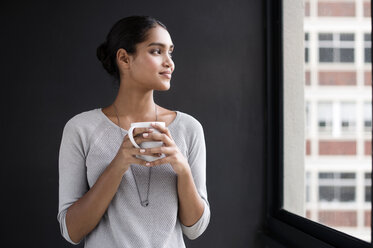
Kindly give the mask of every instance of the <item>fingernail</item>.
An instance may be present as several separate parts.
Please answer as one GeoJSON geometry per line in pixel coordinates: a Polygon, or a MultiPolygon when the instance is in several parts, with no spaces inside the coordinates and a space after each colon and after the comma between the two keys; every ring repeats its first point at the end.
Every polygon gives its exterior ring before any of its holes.
{"type": "Polygon", "coordinates": [[[145,149],[140,149],[140,152],[143,153],[145,152],[145,149]]]}
{"type": "Polygon", "coordinates": [[[150,132],[153,132],[155,130],[153,129],[149,129],[150,132]]]}
{"type": "Polygon", "coordinates": [[[152,122],[152,126],[156,126],[156,123],[154,122],[152,122]]]}
{"type": "Polygon", "coordinates": [[[147,133],[143,133],[143,137],[148,137],[149,134],[147,133]]]}
{"type": "Polygon", "coordinates": [[[151,164],[148,162],[147,161],[146,166],[149,166],[151,164]]]}

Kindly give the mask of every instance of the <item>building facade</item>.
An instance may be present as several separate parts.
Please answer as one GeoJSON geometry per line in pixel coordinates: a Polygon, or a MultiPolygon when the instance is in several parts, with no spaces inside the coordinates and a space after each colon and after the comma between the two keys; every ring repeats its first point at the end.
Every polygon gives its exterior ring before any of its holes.
{"type": "Polygon", "coordinates": [[[371,139],[372,117],[371,38],[371,24],[370,1],[362,0],[304,0],[305,15],[304,19],[305,75],[305,145],[306,149],[305,163],[306,183],[305,192],[306,198],[305,217],[370,242],[371,208],[371,139]]]}

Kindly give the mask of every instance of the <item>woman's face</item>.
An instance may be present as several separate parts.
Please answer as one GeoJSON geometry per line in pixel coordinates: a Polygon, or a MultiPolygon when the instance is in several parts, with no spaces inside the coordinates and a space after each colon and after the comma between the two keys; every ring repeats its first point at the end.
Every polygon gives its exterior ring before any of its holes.
{"type": "Polygon", "coordinates": [[[136,45],[136,55],[129,55],[129,60],[130,60],[128,72],[130,77],[138,84],[143,86],[144,88],[158,90],[168,90],[170,86],[171,75],[174,70],[175,66],[171,58],[171,54],[174,48],[171,38],[167,30],[157,25],[156,27],[149,30],[147,40],[136,45]]]}

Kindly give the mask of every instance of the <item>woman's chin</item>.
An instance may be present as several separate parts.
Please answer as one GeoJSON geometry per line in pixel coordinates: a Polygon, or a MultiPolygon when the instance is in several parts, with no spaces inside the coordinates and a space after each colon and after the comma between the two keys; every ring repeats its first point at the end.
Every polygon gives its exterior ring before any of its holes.
{"type": "Polygon", "coordinates": [[[170,89],[170,81],[163,81],[161,86],[160,84],[158,88],[157,86],[157,90],[162,91],[166,91],[170,89]]]}

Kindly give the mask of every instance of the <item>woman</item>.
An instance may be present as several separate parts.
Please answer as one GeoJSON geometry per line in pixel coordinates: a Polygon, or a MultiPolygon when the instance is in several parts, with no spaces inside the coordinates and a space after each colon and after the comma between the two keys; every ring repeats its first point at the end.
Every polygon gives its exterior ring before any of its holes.
{"type": "Polygon", "coordinates": [[[209,224],[210,212],[206,188],[206,153],[203,129],[200,123],[194,118],[186,113],[165,109],[155,104],[153,98],[153,90],[164,91],[170,89],[170,79],[175,67],[171,57],[174,46],[165,25],[151,17],[145,16],[134,16],[120,19],[111,29],[104,42],[97,50],[97,56],[109,74],[119,82],[118,96],[110,106],[87,111],[76,115],[67,122],[63,130],[59,158],[59,206],[58,219],[63,237],[72,244],[79,244],[83,238],[86,247],[136,247],[185,247],[182,233],[190,239],[194,239],[201,235],[209,224]],[[134,134],[137,144],[150,140],[161,141],[165,144],[160,148],[142,149],[134,148],[128,137],[127,132],[132,122],[148,122],[160,121],[165,122],[166,127],[156,126],[149,128],[135,128],[134,134]],[[151,163],[140,159],[135,155],[148,155],[160,157],[151,163]],[[161,133],[154,133],[155,128],[161,133]]]}

